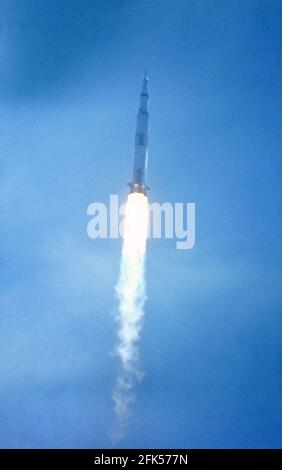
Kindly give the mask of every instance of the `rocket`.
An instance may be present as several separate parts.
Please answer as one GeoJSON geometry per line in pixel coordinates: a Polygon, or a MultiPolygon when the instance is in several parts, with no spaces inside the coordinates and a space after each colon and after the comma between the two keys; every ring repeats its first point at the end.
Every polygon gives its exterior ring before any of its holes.
{"type": "Polygon", "coordinates": [[[135,150],[133,172],[132,180],[129,184],[130,188],[130,193],[143,193],[145,196],[149,188],[146,184],[147,163],[148,157],[148,125],[149,121],[148,104],[149,95],[148,92],[148,77],[146,72],[143,80],[141,93],[140,96],[140,106],[137,115],[135,139],[135,150]]]}

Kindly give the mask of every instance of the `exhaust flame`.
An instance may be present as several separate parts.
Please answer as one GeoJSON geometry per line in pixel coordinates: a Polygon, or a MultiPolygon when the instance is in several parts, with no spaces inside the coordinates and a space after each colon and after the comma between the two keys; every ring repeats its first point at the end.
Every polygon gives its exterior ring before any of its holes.
{"type": "Polygon", "coordinates": [[[118,429],[116,433],[116,438],[122,437],[127,420],[130,404],[134,401],[134,384],[142,379],[142,375],[138,368],[138,342],[142,326],[143,310],[146,298],[144,276],[144,266],[147,234],[148,218],[148,203],[147,198],[144,194],[138,193],[133,193],[128,196],[125,212],[124,231],[124,238],[119,279],[116,288],[119,303],[117,315],[118,329],[118,337],[117,354],[120,360],[120,364],[113,395],[113,399],[115,403],[115,409],[118,421],[118,429]]]}

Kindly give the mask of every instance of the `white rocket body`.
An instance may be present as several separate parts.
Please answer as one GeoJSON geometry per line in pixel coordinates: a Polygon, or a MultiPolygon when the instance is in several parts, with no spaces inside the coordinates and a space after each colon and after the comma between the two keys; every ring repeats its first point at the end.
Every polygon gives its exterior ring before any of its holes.
{"type": "Polygon", "coordinates": [[[148,92],[148,78],[146,74],[143,80],[142,89],[140,97],[140,106],[137,114],[137,118],[135,140],[135,154],[133,172],[132,182],[129,184],[130,188],[130,192],[137,192],[145,194],[148,188],[146,184],[147,163],[148,157],[148,125],[149,121],[148,104],[149,95],[148,92]]]}

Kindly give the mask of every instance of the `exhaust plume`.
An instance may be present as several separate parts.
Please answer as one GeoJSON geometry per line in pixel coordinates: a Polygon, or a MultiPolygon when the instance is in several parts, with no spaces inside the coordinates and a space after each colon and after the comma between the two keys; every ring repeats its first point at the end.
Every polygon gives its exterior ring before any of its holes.
{"type": "Polygon", "coordinates": [[[118,307],[116,319],[118,326],[118,341],[116,352],[119,359],[119,368],[114,388],[113,397],[118,424],[115,434],[114,439],[120,439],[124,434],[131,404],[134,400],[134,385],[143,378],[138,366],[139,359],[138,344],[142,327],[142,322],[144,311],[144,305],[146,298],[144,272],[148,219],[148,204],[147,197],[141,193],[134,193],[129,194],[125,210],[124,229],[124,237],[119,278],[116,287],[116,291],[118,299],[118,307]]]}

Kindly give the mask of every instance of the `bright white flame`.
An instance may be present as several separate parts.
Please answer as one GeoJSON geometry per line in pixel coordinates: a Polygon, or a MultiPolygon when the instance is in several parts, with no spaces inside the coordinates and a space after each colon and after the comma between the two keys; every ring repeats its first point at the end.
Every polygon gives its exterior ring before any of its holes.
{"type": "Polygon", "coordinates": [[[148,198],[141,193],[133,193],[128,196],[128,200],[126,205],[125,214],[123,256],[133,258],[144,256],[146,248],[147,231],[148,221],[148,198]]]}
{"type": "Polygon", "coordinates": [[[114,390],[113,397],[115,404],[115,408],[119,423],[116,437],[121,437],[128,413],[130,404],[133,400],[133,388],[136,380],[140,380],[142,376],[138,369],[138,352],[137,343],[139,338],[142,325],[143,309],[146,298],[145,292],[144,271],[144,263],[146,246],[148,219],[148,204],[147,197],[140,193],[133,193],[128,196],[125,212],[124,233],[124,238],[119,280],[116,287],[119,303],[117,319],[118,323],[118,340],[117,353],[120,359],[120,367],[114,390]]]}

